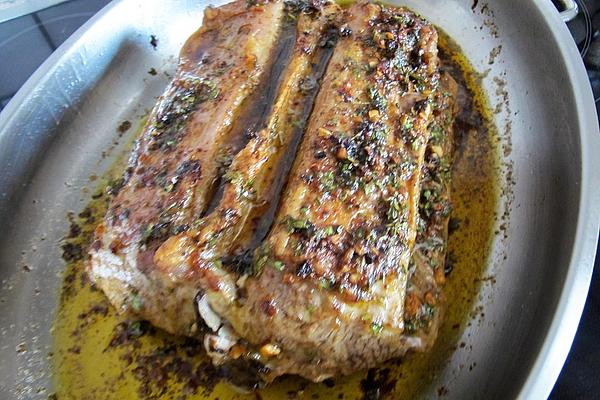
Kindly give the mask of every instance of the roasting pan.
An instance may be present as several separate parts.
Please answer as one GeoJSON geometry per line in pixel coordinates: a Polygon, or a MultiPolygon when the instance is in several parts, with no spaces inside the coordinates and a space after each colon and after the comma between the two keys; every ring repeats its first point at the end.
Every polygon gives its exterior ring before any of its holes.
{"type": "MultiPolygon", "coordinates": [[[[485,309],[485,319],[468,327],[461,335],[467,349],[453,353],[426,397],[437,397],[436,388],[443,384],[447,391],[446,398],[545,398],[549,393],[568,353],[585,302],[593,267],[600,217],[600,140],[593,98],[578,50],[549,0],[509,0],[487,3],[475,0],[403,0],[390,3],[409,6],[446,31],[458,43],[479,72],[491,106],[496,109],[495,122],[499,131],[502,168],[502,196],[496,211],[503,219],[503,234],[495,236],[485,275],[495,277],[494,284],[482,284],[476,306],[485,309]]],[[[66,213],[80,211],[90,198],[90,174],[102,175],[126,143],[119,140],[116,128],[122,120],[136,121],[152,106],[174,70],[180,45],[200,24],[205,0],[122,0],[111,3],[66,41],[35,73],[0,114],[0,359],[0,399],[46,399],[52,388],[48,357],[51,340],[51,327],[64,267],[58,243],[68,228],[66,213]],[[155,76],[147,74],[151,67],[161,72],[155,76]]]]}

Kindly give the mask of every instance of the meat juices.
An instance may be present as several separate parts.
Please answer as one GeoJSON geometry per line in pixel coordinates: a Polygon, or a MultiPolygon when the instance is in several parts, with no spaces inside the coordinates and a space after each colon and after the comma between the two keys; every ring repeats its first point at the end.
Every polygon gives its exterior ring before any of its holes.
{"type": "Polygon", "coordinates": [[[409,10],[360,2],[343,11],[334,3],[300,2],[294,3],[268,2],[251,5],[238,1],[216,9],[207,9],[204,25],[183,47],[178,73],[158,104],[134,150],[123,189],[114,197],[104,222],[98,227],[88,270],[91,277],[118,309],[140,316],[171,333],[202,337],[215,364],[246,363],[255,367],[259,378],[267,382],[282,374],[295,374],[317,381],[371,367],[412,350],[424,351],[432,345],[442,313],[442,287],[449,211],[448,192],[456,86],[448,75],[440,77],[437,55],[437,33],[432,26],[409,10]],[[275,86],[272,104],[260,127],[250,133],[234,126],[252,106],[247,100],[266,83],[275,86]],[[294,28],[291,54],[283,61],[278,40],[290,23],[294,28]],[[275,83],[273,63],[284,63],[275,83]],[[288,174],[287,157],[295,157],[288,174]]]}

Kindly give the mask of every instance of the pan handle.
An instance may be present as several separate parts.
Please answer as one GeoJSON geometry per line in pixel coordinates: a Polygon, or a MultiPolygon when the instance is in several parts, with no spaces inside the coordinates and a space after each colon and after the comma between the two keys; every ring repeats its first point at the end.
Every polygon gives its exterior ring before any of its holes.
{"type": "Polygon", "coordinates": [[[572,20],[577,16],[579,12],[579,8],[576,0],[558,0],[553,2],[559,11],[559,14],[564,23],[568,22],[572,20]]]}

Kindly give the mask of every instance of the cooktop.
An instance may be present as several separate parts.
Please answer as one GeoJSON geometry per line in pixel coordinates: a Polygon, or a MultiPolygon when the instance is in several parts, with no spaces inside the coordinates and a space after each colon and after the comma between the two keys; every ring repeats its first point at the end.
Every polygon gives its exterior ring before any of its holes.
{"type": "MultiPolygon", "coordinates": [[[[27,79],[46,58],[80,26],[111,0],[0,0],[0,111],[4,107],[27,79]]],[[[552,399],[576,399],[597,397],[600,392],[600,325],[600,258],[597,256],[593,279],[585,308],[571,351],[550,397],[552,399]]],[[[600,111],[600,0],[577,0],[579,8],[577,16],[569,22],[568,26],[584,60],[596,101],[597,111],[600,111]]]]}

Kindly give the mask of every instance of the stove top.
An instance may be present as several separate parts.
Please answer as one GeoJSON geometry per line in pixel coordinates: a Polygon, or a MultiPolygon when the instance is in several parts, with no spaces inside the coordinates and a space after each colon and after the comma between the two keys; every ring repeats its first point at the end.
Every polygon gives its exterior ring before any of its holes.
{"type": "MultiPolygon", "coordinates": [[[[69,1],[53,0],[0,0],[0,71],[0,111],[4,107],[27,79],[44,60],[81,25],[111,0],[73,0],[69,1]],[[24,14],[17,18],[13,18],[17,12],[24,14]],[[35,6],[47,7],[52,4],[56,5],[43,9],[35,6]],[[7,11],[9,5],[17,7],[7,11]]],[[[600,393],[600,341],[596,338],[600,337],[600,258],[597,258],[593,279],[585,308],[576,337],[565,365],[550,397],[554,399],[575,399],[595,397],[600,393]]],[[[596,102],[597,111],[600,115],[600,0],[577,0],[579,12],[576,18],[569,22],[568,26],[584,60],[596,102]]]]}
{"type": "Polygon", "coordinates": [[[580,52],[585,64],[596,101],[597,111],[600,100],[600,0],[579,0],[579,13],[576,18],[567,24],[574,39],[578,45],[580,52]]]}

